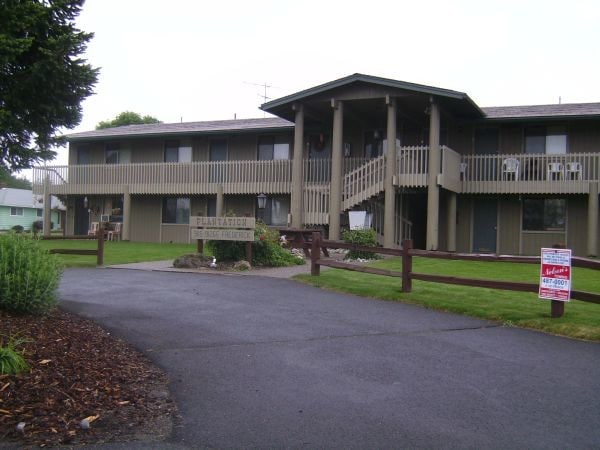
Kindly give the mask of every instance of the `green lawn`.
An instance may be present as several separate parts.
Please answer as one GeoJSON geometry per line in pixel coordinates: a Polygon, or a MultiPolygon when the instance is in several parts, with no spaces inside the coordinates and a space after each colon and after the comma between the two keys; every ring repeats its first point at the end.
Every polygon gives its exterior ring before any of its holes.
{"type": "MultiPolygon", "coordinates": [[[[108,265],[173,259],[187,253],[192,253],[196,251],[196,244],[167,244],[128,242],[121,241],[105,241],[104,265],[108,265]]],[[[48,249],[60,248],[63,249],[97,249],[97,240],[40,240],[42,246],[48,249]]],[[[70,255],[58,254],[66,267],[96,267],[96,256],[70,255]]]]}
{"type": "MultiPolygon", "coordinates": [[[[413,292],[406,294],[401,293],[401,279],[336,269],[321,271],[321,276],[299,275],[295,279],[324,288],[363,296],[416,304],[433,309],[452,312],[501,322],[506,326],[516,326],[542,330],[550,333],[584,339],[600,341],[600,305],[576,301],[572,301],[565,306],[565,315],[558,319],[550,319],[550,305],[548,301],[538,299],[537,294],[468,287],[419,281],[413,281],[413,292]]],[[[495,263],[463,261],[452,261],[415,257],[413,261],[413,271],[424,273],[452,275],[461,277],[533,282],[539,282],[539,265],[533,264],[495,263]]],[[[595,292],[600,292],[600,272],[591,270],[575,268],[573,272],[573,289],[595,292]]],[[[397,271],[401,271],[401,260],[396,257],[370,263],[374,267],[397,271]]]]}

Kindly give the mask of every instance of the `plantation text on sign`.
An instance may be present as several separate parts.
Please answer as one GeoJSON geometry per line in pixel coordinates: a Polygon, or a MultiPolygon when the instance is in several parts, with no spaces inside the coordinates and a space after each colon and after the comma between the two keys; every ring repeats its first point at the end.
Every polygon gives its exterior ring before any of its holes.
{"type": "Polygon", "coordinates": [[[254,230],[230,229],[199,229],[191,228],[191,239],[208,240],[244,241],[254,241],[254,230]]]}
{"type": "Polygon", "coordinates": [[[568,302],[570,300],[571,280],[571,249],[563,249],[541,248],[541,268],[539,290],[539,297],[543,299],[555,300],[568,302]]]}
{"type": "Polygon", "coordinates": [[[190,216],[190,227],[219,228],[228,228],[226,229],[239,228],[254,229],[255,227],[256,219],[252,217],[214,217],[194,216],[190,216]]]}

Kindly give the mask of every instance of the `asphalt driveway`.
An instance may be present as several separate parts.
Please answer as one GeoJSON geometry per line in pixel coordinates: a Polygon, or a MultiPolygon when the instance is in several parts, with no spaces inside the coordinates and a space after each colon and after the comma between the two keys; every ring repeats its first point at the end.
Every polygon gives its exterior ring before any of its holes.
{"type": "Polygon", "coordinates": [[[135,345],[169,373],[173,395],[183,419],[167,444],[173,447],[268,448],[600,448],[600,346],[513,328],[451,314],[440,313],[413,306],[332,293],[283,279],[248,276],[153,272],[101,269],[67,269],[60,290],[63,305],[70,310],[93,319],[135,345]]]}

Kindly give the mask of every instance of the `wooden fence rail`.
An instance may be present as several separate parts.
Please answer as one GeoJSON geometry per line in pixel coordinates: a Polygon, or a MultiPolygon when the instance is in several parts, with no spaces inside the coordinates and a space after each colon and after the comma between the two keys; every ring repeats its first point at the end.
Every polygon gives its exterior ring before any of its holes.
{"type": "Polygon", "coordinates": [[[42,236],[41,239],[46,240],[97,240],[97,248],[93,250],[89,249],[50,249],[49,252],[55,254],[67,254],[97,256],[97,266],[102,266],[104,263],[104,245],[105,239],[103,226],[101,224],[96,234],[97,235],[81,235],[59,236],[42,236]]]}
{"type": "MultiPolygon", "coordinates": [[[[402,292],[408,293],[412,291],[412,280],[416,280],[458,285],[525,292],[538,292],[539,287],[537,283],[518,282],[457,277],[453,276],[428,274],[413,272],[411,259],[415,256],[440,259],[491,262],[504,262],[534,264],[540,264],[540,257],[466,254],[436,251],[429,251],[413,249],[411,240],[403,240],[403,249],[396,249],[366,246],[322,239],[320,232],[313,232],[312,241],[305,246],[311,249],[311,275],[316,276],[320,275],[320,266],[324,266],[378,275],[402,278],[402,292]],[[402,257],[402,272],[373,268],[321,258],[320,252],[321,248],[333,248],[375,253],[402,257]]],[[[600,294],[576,290],[571,290],[571,298],[586,302],[600,304],[600,294]]],[[[577,257],[572,257],[572,266],[600,271],[600,261],[577,257]]],[[[564,302],[551,300],[551,317],[561,317],[564,313],[564,302]]]]}

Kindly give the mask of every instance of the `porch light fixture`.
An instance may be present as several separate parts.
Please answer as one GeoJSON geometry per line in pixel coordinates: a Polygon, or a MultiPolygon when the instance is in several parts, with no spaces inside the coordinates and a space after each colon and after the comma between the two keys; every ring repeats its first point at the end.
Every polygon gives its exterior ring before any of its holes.
{"type": "Polygon", "coordinates": [[[88,203],[88,199],[86,195],[83,200],[83,208],[87,209],[89,205],[88,203]]]}
{"type": "Polygon", "coordinates": [[[258,195],[257,196],[258,207],[260,210],[264,210],[266,206],[266,204],[267,196],[263,193],[262,193],[258,195]]]}

